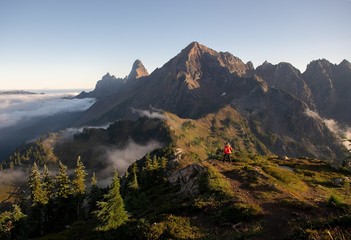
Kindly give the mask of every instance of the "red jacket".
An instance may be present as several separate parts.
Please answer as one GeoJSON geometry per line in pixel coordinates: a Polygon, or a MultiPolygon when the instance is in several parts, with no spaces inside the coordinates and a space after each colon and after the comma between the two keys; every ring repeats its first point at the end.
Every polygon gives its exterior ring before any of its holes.
{"type": "Polygon", "coordinates": [[[224,150],[224,154],[231,154],[232,152],[232,147],[228,145],[225,145],[224,150]]]}

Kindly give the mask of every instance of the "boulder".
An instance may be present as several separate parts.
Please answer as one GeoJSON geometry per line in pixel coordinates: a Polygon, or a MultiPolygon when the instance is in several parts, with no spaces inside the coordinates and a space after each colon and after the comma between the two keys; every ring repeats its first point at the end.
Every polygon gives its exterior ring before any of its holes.
{"type": "Polygon", "coordinates": [[[203,173],[207,171],[207,169],[199,164],[191,164],[181,169],[176,171],[169,177],[168,176],[168,181],[172,184],[176,184],[181,186],[181,188],[180,192],[183,193],[189,193],[193,195],[195,195],[199,193],[199,186],[198,181],[200,177],[203,173]]]}

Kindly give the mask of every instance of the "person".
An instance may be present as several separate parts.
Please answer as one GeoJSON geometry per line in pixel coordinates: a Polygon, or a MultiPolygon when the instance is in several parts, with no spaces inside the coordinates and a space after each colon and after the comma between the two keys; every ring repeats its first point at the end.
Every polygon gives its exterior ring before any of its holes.
{"type": "Polygon", "coordinates": [[[227,142],[224,147],[224,150],[223,161],[226,161],[227,158],[230,163],[231,161],[230,155],[232,152],[232,148],[230,144],[228,143],[230,142],[227,142]]]}

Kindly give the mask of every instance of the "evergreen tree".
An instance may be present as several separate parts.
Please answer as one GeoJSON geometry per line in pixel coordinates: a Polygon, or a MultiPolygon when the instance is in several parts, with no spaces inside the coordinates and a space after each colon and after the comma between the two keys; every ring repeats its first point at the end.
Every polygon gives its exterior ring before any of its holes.
{"type": "Polygon", "coordinates": [[[45,214],[44,207],[48,202],[48,195],[46,192],[42,182],[39,170],[36,163],[34,161],[28,181],[30,191],[31,209],[30,207],[29,217],[30,225],[32,226],[31,231],[33,236],[39,236],[43,234],[44,230],[43,222],[45,221],[45,214]]]}
{"type": "Polygon", "coordinates": [[[28,181],[31,194],[30,193],[31,201],[31,202],[33,206],[44,205],[48,203],[48,197],[41,181],[40,173],[36,163],[34,163],[32,167],[30,175],[28,181]]]}
{"type": "Polygon", "coordinates": [[[89,196],[88,202],[89,206],[89,213],[91,213],[99,208],[97,208],[97,203],[100,198],[101,200],[101,198],[103,194],[101,190],[97,185],[97,179],[95,173],[96,172],[93,172],[91,180],[91,190],[89,196]]]}
{"type": "Polygon", "coordinates": [[[53,209],[54,211],[54,206],[53,202],[54,198],[53,196],[54,190],[54,184],[53,179],[50,174],[49,170],[46,165],[44,165],[42,175],[42,182],[43,188],[47,196],[48,202],[43,209],[45,218],[44,221],[44,228],[46,232],[48,232],[52,229],[54,224],[53,220],[54,214],[53,209]]]}
{"type": "Polygon", "coordinates": [[[55,214],[53,222],[60,226],[64,226],[71,223],[72,221],[76,219],[75,214],[75,210],[74,205],[72,205],[73,190],[72,189],[71,182],[67,174],[67,167],[59,161],[59,171],[56,176],[55,181],[55,214]]]}
{"type": "Polygon", "coordinates": [[[60,160],[59,165],[59,171],[57,175],[56,176],[55,182],[56,192],[56,197],[61,198],[66,198],[66,199],[71,196],[73,192],[71,187],[71,183],[68,176],[67,171],[67,166],[65,166],[60,160]]]}
{"type": "Polygon", "coordinates": [[[43,188],[44,190],[47,195],[48,201],[52,195],[54,187],[52,178],[48,169],[46,165],[44,165],[42,175],[42,182],[43,188]]]}
{"type": "Polygon", "coordinates": [[[99,225],[96,230],[102,231],[106,231],[116,229],[124,223],[128,218],[128,214],[124,208],[124,202],[121,196],[120,191],[120,182],[117,171],[115,171],[113,181],[107,194],[104,195],[104,201],[98,202],[98,206],[99,210],[95,211],[96,216],[99,221],[99,225]]]}
{"type": "Polygon", "coordinates": [[[137,167],[136,163],[133,163],[131,167],[131,173],[128,175],[127,180],[127,186],[128,190],[132,191],[136,191],[140,188],[139,187],[137,176],[137,167]]]}
{"type": "Polygon", "coordinates": [[[80,220],[80,213],[82,209],[83,202],[86,192],[86,190],[85,179],[87,175],[84,169],[86,169],[85,168],[81,160],[80,156],[78,156],[77,161],[77,163],[75,171],[75,179],[73,182],[73,187],[76,205],[77,215],[77,219],[80,220]]]}
{"type": "Polygon", "coordinates": [[[0,239],[25,239],[23,228],[24,228],[23,220],[26,216],[27,215],[23,214],[19,206],[17,205],[13,205],[13,210],[11,211],[5,211],[0,213],[0,239]]]}
{"type": "Polygon", "coordinates": [[[76,178],[73,182],[75,196],[76,195],[82,196],[85,195],[86,191],[85,179],[87,175],[85,171],[85,168],[81,160],[80,156],[78,156],[77,161],[76,169],[75,170],[75,174],[76,178]]]}

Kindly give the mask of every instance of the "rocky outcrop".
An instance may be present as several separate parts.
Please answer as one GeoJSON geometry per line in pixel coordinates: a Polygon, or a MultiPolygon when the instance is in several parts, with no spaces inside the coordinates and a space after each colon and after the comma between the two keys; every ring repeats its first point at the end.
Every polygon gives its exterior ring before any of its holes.
{"type": "Polygon", "coordinates": [[[176,184],[181,186],[181,188],[180,192],[182,193],[186,193],[194,195],[199,193],[199,179],[202,175],[202,174],[208,170],[204,167],[199,164],[191,164],[187,166],[186,167],[176,171],[170,176],[168,177],[168,181],[172,184],[176,184]]]}
{"type": "Polygon", "coordinates": [[[141,77],[148,76],[149,74],[147,70],[139,59],[137,59],[134,63],[132,67],[132,69],[127,78],[129,80],[133,80],[137,79],[141,77]]]}

